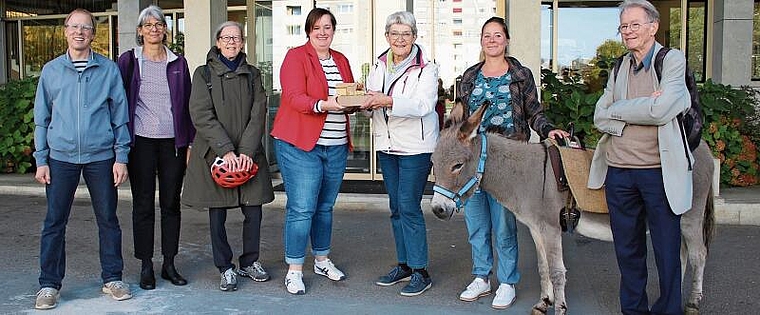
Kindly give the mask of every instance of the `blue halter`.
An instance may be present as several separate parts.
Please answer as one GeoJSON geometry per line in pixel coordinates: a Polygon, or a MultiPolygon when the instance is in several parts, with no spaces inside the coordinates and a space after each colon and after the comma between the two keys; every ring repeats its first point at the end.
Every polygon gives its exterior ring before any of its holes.
{"type": "Polygon", "coordinates": [[[485,134],[481,134],[481,149],[477,171],[457,193],[435,184],[432,190],[450,199],[456,203],[456,207],[457,213],[467,202],[462,200],[463,195],[465,194],[473,188],[478,186],[483,175],[487,154],[487,142],[485,134]]]}

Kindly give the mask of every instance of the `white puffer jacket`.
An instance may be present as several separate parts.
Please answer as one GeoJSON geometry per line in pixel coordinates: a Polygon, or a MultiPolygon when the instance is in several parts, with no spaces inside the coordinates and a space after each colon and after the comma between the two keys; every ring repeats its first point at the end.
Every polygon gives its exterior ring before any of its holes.
{"type": "Polygon", "coordinates": [[[373,134],[376,151],[400,155],[409,155],[433,152],[437,142],[439,130],[437,113],[435,107],[437,100],[438,65],[423,59],[422,49],[418,49],[417,54],[401,76],[385,87],[385,80],[387,69],[387,51],[380,55],[367,77],[366,84],[367,90],[380,91],[393,98],[393,107],[385,110],[378,109],[372,111],[373,134]]]}

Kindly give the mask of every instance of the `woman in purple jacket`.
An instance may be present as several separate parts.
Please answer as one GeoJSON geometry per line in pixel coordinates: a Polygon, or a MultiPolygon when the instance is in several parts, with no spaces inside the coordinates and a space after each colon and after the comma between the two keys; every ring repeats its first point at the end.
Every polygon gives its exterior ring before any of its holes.
{"type": "Polygon", "coordinates": [[[184,285],[188,282],[176,271],[174,258],[178,252],[180,225],[180,194],[186,167],[187,150],[195,133],[188,110],[191,82],[187,63],[184,57],[176,55],[166,46],[166,21],[160,7],[150,6],[142,10],[138,18],[137,39],[139,46],[122,54],[118,61],[129,103],[129,129],[132,139],[128,168],[133,202],[133,225],[135,257],[142,261],[140,288],[147,290],[155,289],[155,279],[152,262],[154,238],[156,174],[158,176],[161,217],[161,242],[163,258],[161,277],[176,285],[184,285]]]}

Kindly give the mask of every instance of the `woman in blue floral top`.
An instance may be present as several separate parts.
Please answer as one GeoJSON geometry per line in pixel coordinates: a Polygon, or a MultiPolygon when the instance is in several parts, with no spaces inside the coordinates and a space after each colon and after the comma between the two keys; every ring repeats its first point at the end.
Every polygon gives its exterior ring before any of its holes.
{"type": "MultiPolygon", "coordinates": [[[[486,111],[479,129],[480,132],[496,132],[510,138],[526,141],[530,138],[530,129],[535,130],[542,138],[555,136],[568,137],[568,133],[553,126],[545,117],[538,96],[533,76],[530,69],[521,65],[517,59],[506,55],[506,48],[510,38],[504,18],[492,17],[483,24],[481,35],[481,47],[486,59],[464,71],[458,93],[471,114],[487,100],[492,104],[486,111]]],[[[474,301],[491,293],[491,287],[489,279],[493,265],[493,249],[498,255],[497,278],[500,284],[492,303],[492,307],[498,309],[508,308],[515,300],[516,294],[514,286],[521,276],[517,270],[518,251],[515,216],[495,200],[491,195],[483,191],[476,191],[466,204],[464,213],[472,251],[473,266],[472,273],[475,278],[460,295],[462,301],[474,301]],[[494,246],[490,245],[492,233],[495,240],[494,246]]]]}

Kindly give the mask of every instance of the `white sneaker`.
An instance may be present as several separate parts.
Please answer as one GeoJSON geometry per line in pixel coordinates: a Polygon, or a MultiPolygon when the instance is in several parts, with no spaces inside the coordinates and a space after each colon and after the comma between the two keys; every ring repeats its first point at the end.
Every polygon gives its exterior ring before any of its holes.
{"type": "Polygon", "coordinates": [[[511,306],[516,299],[516,292],[514,286],[515,285],[502,283],[497,290],[497,291],[492,303],[492,308],[497,309],[505,309],[511,306]]]}
{"type": "Polygon", "coordinates": [[[301,295],[305,294],[305,286],[302,280],[303,274],[301,271],[288,271],[288,272],[285,278],[285,284],[286,288],[289,293],[297,295],[301,295]]]}
{"type": "Polygon", "coordinates": [[[470,302],[475,301],[479,298],[490,294],[491,290],[490,282],[479,277],[475,277],[475,278],[460,295],[459,298],[460,300],[470,302]]]}
{"type": "Polygon", "coordinates": [[[334,281],[339,281],[345,279],[344,273],[337,269],[330,259],[326,259],[320,262],[315,260],[314,265],[314,271],[316,274],[324,276],[334,281]]]}

